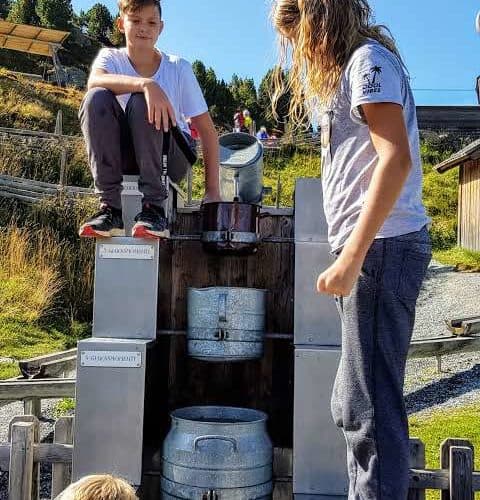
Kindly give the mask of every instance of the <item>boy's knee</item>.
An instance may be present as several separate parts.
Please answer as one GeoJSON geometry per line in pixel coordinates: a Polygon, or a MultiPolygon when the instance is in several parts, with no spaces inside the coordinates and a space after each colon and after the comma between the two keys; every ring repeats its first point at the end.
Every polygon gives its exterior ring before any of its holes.
{"type": "Polygon", "coordinates": [[[116,100],[115,94],[111,91],[107,89],[99,87],[95,87],[87,91],[85,95],[81,104],[80,110],[80,114],[85,113],[86,111],[90,112],[92,110],[98,111],[103,110],[107,107],[112,105],[116,100]]]}
{"type": "Polygon", "coordinates": [[[139,117],[141,120],[146,121],[146,116],[147,106],[144,94],[142,93],[133,93],[130,97],[127,104],[126,111],[127,116],[132,117],[139,117]]]}

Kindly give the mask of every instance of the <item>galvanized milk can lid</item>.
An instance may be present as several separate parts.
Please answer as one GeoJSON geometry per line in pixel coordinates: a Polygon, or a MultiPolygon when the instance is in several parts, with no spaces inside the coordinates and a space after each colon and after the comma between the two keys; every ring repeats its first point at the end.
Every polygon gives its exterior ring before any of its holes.
{"type": "Polygon", "coordinates": [[[245,133],[232,133],[223,135],[219,138],[220,152],[220,163],[223,167],[232,168],[241,168],[257,162],[263,154],[263,144],[254,137],[245,133]]]}

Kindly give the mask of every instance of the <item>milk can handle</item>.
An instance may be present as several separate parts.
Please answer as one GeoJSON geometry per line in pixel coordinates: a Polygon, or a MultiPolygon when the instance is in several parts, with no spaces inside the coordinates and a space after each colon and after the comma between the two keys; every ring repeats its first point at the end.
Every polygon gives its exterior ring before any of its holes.
{"type": "Polygon", "coordinates": [[[228,322],[227,321],[227,295],[226,293],[223,293],[219,294],[218,306],[219,322],[224,323],[228,322]]]}
{"type": "Polygon", "coordinates": [[[237,442],[234,438],[218,435],[207,435],[203,436],[200,436],[194,439],[194,450],[197,451],[198,443],[202,441],[211,440],[218,440],[227,441],[231,443],[233,447],[233,451],[236,453],[238,449],[237,442]]]}
{"type": "Polygon", "coordinates": [[[239,173],[237,170],[234,175],[233,182],[234,180],[234,201],[239,201],[239,173]]]}

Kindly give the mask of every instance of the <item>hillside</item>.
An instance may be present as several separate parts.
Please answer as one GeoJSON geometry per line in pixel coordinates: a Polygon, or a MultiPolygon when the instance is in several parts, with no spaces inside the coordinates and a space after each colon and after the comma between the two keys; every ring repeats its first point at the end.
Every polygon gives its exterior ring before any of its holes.
{"type": "Polygon", "coordinates": [[[48,132],[54,132],[57,112],[61,109],[63,113],[63,132],[67,135],[76,135],[80,134],[77,112],[84,93],[74,88],[62,88],[43,82],[39,82],[27,79],[0,67],[0,97],[2,104],[0,108],[0,127],[19,128],[48,132]]]}

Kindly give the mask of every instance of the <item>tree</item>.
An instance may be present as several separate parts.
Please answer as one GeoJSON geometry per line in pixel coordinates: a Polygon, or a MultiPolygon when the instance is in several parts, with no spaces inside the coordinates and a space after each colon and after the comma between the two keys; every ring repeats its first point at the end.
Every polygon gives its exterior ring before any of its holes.
{"type": "MultiPolygon", "coordinates": [[[[260,110],[260,115],[264,117],[267,128],[276,128],[284,130],[285,118],[288,115],[290,102],[290,96],[289,92],[284,93],[280,98],[275,109],[275,114],[279,118],[275,119],[272,104],[272,98],[274,90],[274,83],[273,79],[275,71],[274,69],[270,69],[261,81],[258,92],[258,103],[260,110]]],[[[281,79],[285,81],[287,77],[284,71],[281,74],[281,79]]]]}
{"type": "Polygon", "coordinates": [[[69,30],[73,19],[73,11],[71,3],[71,0],[37,0],[36,11],[39,20],[39,24],[46,27],[63,30],[69,30]]]}
{"type": "Polygon", "coordinates": [[[201,88],[203,92],[206,84],[206,68],[203,62],[199,60],[195,60],[192,64],[192,68],[194,73],[201,88]]]}
{"type": "Polygon", "coordinates": [[[72,20],[73,24],[77,26],[83,32],[84,32],[87,26],[88,22],[88,20],[86,12],[82,9],[81,9],[78,14],[74,13],[73,12],[72,20]]]}
{"type": "Polygon", "coordinates": [[[197,60],[193,62],[192,67],[201,89],[208,105],[211,116],[217,126],[224,128],[228,126],[231,122],[236,104],[229,87],[223,80],[219,81],[216,76],[215,71],[211,68],[206,68],[203,62],[197,60]]]}
{"type": "Polygon", "coordinates": [[[113,19],[112,25],[113,25],[109,38],[110,43],[115,47],[120,47],[125,45],[126,43],[124,34],[119,30],[118,25],[118,20],[119,16],[118,14],[114,20],[113,19]]]}
{"type": "Polygon", "coordinates": [[[5,19],[7,18],[9,10],[10,10],[10,1],[8,0],[0,0],[0,18],[5,19]]]}
{"type": "Polygon", "coordinates": [[[38,24],[38,18],[35,11],[36,4],[35,0],[15,0],[11,5],[10,10],[8,14],[7,20],[14,23],[27,24],[38,24]]]}
{"type": "Polygon", "coordinates": [[[106,6],[100,3],[95,3],[92,8],[88,10],[86,14],[87,26],[87,33],[92,37],[103,42],[107,41],[109,35],[113,29],[113,21],[111,13],[106,6]]]}
{"type": "Polygon", "coordinates": [[[249,110],[254,120],[259,119],[259,107],[257,101],[257,94],[255,85],[253,79],[246,78],[246,79],[239,78],[237,75],[233,75],[230,85],[230,89],[237,105],[249,110]]]}

